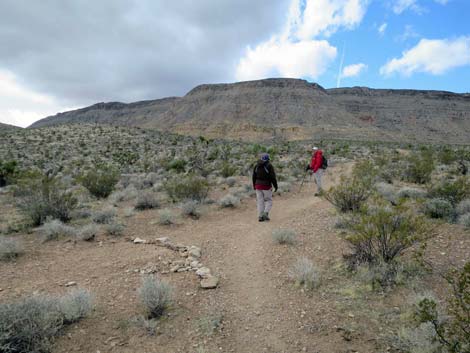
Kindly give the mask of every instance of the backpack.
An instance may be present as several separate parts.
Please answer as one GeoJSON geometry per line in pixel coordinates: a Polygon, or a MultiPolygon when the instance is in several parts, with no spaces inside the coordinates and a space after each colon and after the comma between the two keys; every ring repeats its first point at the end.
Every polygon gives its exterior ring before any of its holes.
{"type": "Polygon", "coordinates": [[[322,155],[322,164],[320,168],[323,169],[327,169],[328,165],[328,162],[324,155],[322,155]]]}

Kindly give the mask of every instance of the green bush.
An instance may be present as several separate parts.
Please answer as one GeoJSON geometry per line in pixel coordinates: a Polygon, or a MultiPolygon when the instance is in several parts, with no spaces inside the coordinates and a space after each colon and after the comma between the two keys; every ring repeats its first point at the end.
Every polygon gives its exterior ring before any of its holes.
{"type": "Polygon", "coordinates": [[[455,353],[463,353],[470,352],[470,262],[467,262],[462,270],[455,269],[451,271],[445,277],[451,288],[451,297],[449,300],[447,310],[447,318],[445,319],[440,315],[437,309],[437,304],[433,299],[425,298],[419,302],[416,309],[415,316],[419,324],[426,323],[430,323],[435,331],[435,336],[437,340],[448,352],[455,353]]]}
{"type": "Polygon", "coordinates": [[[163,184],[163,187],[173,201],[192,200],[203,201],[207,197],[209,190],[209,185],[206,179],[193,175],[188,176],[175,178],[168,181],[163,184]]]}
{"type": "Polygon", "coordinates": [[[181,159],[174,159],[167,165],[168,170],[173,170],[179,173],[183,173],[185,170],[187,163],[185,160],[181,159]]]}
{"type": "Polygon", "coordinates": [[[354,253],[346,257],[348,261],[350,268],[354,268],[358,265],[364,263],[371,264],[383,262],[386,263],[391,263],[405,251],[417,242],[424,239],[426,227],[422,218],[414,215],[412,212],[402,207],[397,207],[393,208],[381,205],[378,205],[373,207],[369,207],[360,214],[359,213],[357,223],[353,224],[352,233],[346,239],[350,244],[354,253]]]}
{"type": "Polygon", "coordinates": [[[414,153],[409,156],[405,159],[405,164],[403,170],[403,178],[407,181],[419,184],[425,184],[430,182],[432,173],[433,173],[435,166],[433,157],[431,152],[425,150],[420,153],[414,153]]]}
{"type": "Polygon", "coordinates": [[[87,316],[92,309],[91,295],[86,291],[82,290],[78,290],[61,297],[35,296],[23,299],[16,302],[0,304],[0,352],[11,353],[45,353],[50,352],[54,338],[59,335],[64,326],[74,323],[87,316]]]}
{"type": "Polygon", "coordinates": [[[366,181],[354,177],[352,178],[342,178],[338,186],[333,187],[324,195],[327,200],[334,205],[339,212],[354,212],[359,210],[365,203],[372,193],[371,185],[366,181]]]}
{"type": "Polygon", "coordinates": [[[92,195],[98,198],[105,198],[109,196],[113,191],[118,181],[120,176],[118,171],[112,167],[106,166],[100,166],[95,169],[86,172],[79,177],[78,180],[92,195]]]}
{"type": "Polygon", "coordinates": [[[445,199],[441,198],[434,198],[427,201],[424,205],[424,213],[431,218],[442,219],[452,219],[455,215],[455,211],[452,203],[445,199]]]}
{"type": "Polygon", "coordinates": [[[153,192],[145,191],[143,191],[138,195],[135,207],[136,210],[145,210],[158,208],[160,205],[157,195],[153,192]]]}
{"type": "Polygon", "coordinates": [[[429,197],[434,198],[442,198],[447,200],[454,205],[456,205],[465,199],[470,197],[470,177],[463,176],[453,180],[443,180],[436,184],[432,185],[428,193],[429,197]]]}
{"type": "Polygon", "coordinates": [[[0,187],[2,187],[6,185],[11,183],[13,179],[16,175],[18,171],[17,168],[17,162],[13,160],[11,161],[4,161],[0,160],[0,187]]]}
{"type": "Polygon", "coordinates": [[[225,178],[227,178],[235,175],[237,171],[237,167],[232,164],[228,162],[224,162],[222,165],[221,170],[220,169],[221,175],[225,178]]]}
{"type": "Polygon", "coordinates": [[[72,211],[76,208],[78,201],[73,192],[67,190],[63,184],[56,178],[48,176],[42,176],[38,178],[29,180],[22,180],[18,193],[20,197],[17,204],[19,208],[31,221],[34,226],[43,224],[47,218],[58,219],[63,222],[68,222],[71,218],[72,211]]]}

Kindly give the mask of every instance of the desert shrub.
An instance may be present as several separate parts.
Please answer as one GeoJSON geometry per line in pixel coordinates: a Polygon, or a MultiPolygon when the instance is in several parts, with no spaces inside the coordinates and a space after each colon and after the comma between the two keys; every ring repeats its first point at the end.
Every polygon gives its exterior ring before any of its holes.
{"type": "Polygon", "coordinates": [[[453,217],[455,212],[452,203],[445,199],[441,198],[434,198],[426,201],[424,205],[424,213],[431,218],[435,218],[437,219],[441,218],[445,218],[449,219],[453,217]]]}
{"type": "Polygon", "coordinates": [[[353,226],[352,233],[346,237],[354,253],[345,257],[351,269],[362,263],[371,264],[383,262],[387,263],[391,263],[405,251],[417,242],[423,239],[425,234],[425,224],[421,217],[415,215],[408,210],[402,207],[397,207],[393,208],[381,205],[368,208],[358,215],[358,222],[353,226]]]}
{"type": "Polygon", "coordinates": [[[106,208],[106,209],[95,211],[92,218],[95,223],[104,224],[108,224],[112,222],[116,216],[116,211],[112,208],[106,208]]]}
{"type": "Polygon", "coordinates": [[[458,220],[459,224],[463,225],[466,228],[470,229],[470,212],[465,214],[464,214],[459,217],[458,220]]]}
{"type": "Polygon", "coordinates": [[[403,179],[413,183],[421,184],[425,184],[430,182],[432,173],[435,167],[433,158],[432,154],[428,150],[424,150],[419,153],[414,153],[406,158],[403,170],[403,179]]]}
{"type": "Polygon", "coordinates": [[[161,225],[171,225],[175,223],[175,216],[171,210],[169,209],[164,209],[159,212],[159,218],[158,223],[161,225]]]}
{"type": "Polygon", "coordinates": [[[93,214],[91,210],[87,208],[80,208],[72,211],[71,214],[72,219],[85,219],[91,217],[93,214]]]}
{"type": "Polygon", "coordinates": [[[289,272],[289,277],[297,283],[295,284],[303,287],[308,290],[311,290],[318,287],[320,283],[320,278],[319,273],[314,265],[311,261],[306,258],[300,258],[293,266],[289,272]]]}
{"type": "Polygon", "coordinates": [[[109,197],[109,199],[113,204],[125,201],[128,201],[137,197],[137,191],[134,186],[130,186],[126,188],[126,189],[118,191],[113,192],[109,197]]]}
{"type": "Polygon", "coordinates": [[[389,262],[379,261],[363,264],[356,267],[355,272],[355,277],[371,286],[375,290],[381,291],[393,288],[396,284],[404,284],[409,279],[421,277],[426,274],[426,270],[419,261],[410,261],[405,263],[395,260],[389,262]]]}
{"type": "Polygon", "coordinates": [[[46,221],[40,229],[40,231],[43,241],[56,240],[63,236],[72,236],[76,235],[75,229],[73,227],[65,225],[59,220],[50,220],[46,221]]]}
{"type": "Polygon", "coordinates": [[[237,167],[232,164],[228,162],[224,162],[222,165],[220,172],[223,177],[226,178],[230,177],[236,174],[237,170],[237,167]]]}
{"type": "Polygon", "coordinates": [[[115,236],[120,236],[123,234],[125,227],[123,224],[119,223],[113,223],[115,222],[111,223],[106,226],[106,231],[108,235],[115,236]]]}
{"type": "Polygon", "coordinates": [[[470,177],[460,177],[454,180],[443,180],[436,184],[432,185],[428,193],[430,198],[443,198],[456,205],[463,200],[470,197],[470,177]]]}
{"type": "Polygon", "coordinates": [[[3,187],[11,183],[18,172],[17,166],[17,162],[13,160],[9,161],[4,161],[0,160],[0,187],[3,187]]]}
{"type": "Polygon", "coordinates": [[[182,213],[184,216],[188,216],[194,219],[198,219],[201,217],[200,204],[199,202],[192,200],[191,200],[184,203],[181,208],[182,209],[182,213]]]}
{"type": "Polygon", "coordinates": [[[28,180],[23,180],[19,188],[20,197],[17,204],[20,210],[29,218],[33,225],[40,225],[45,222],[47,218],[59,219],[64,222],[68,222],[71,218],[72,211],[76,208],[78,201],[73,193],[65,188],[57,178],[46,176],[40,176],[40,177],[28,180]]]}
{"type": "Polygon", "coordinates": [[[11,260],[17,257],[23,253],[23,249],[21,244],[17,239],[11,238],[6,238],[2,236],[0,236],[0,260],[2,261],[6,261],[11,260]]]}
{"type": "Polygon", "coordinates": [[[235,177],[229,177],[225,179],[226,184],[230,187],[232,187],[236,184],[237,180],[235,177]]]}
{"type": "Polygon", "coordinates": [[[168,310],[172,303],[172,289],[169,284],[159,279],[152,276],[147,277],[143,278],[141,287],[138,290],[140,300],[144,307],[146,314],[148,318],[158,318],[162,316],[166,310],[168,310]]]}
{"type": "Polygon", "coordinates": [[[462,353],[470,351],[470,262],[467,262],[462,270],[455,269],[449,272],[445,277],[451,288],[451,296],[448,302],[447,311],[447,318],[444,318],[439,312],[437,303],[431,298],[426,298],[420,301],[417,305],[415,313],[415,317],[419,324],[427,323],[432,325],[435,334],[435,338],[438,343],[448,351],[452,353],[462,353]]]}
{"type": "Polygon", "coordinates": [[[417,199],[426,197],[427,194],[425,190],[420,189],[411,187],[402,187],[398,192],[398,197],[401,198],[417,199]]]}
{"type": "Polygon", "coordinates": [[[207,197],[209,190],[209,185],[206,179],[193,175],[188,176],[175,178],[168,181],[163,184],[163,187],[173,201],[192,200],[203,201],[207,197]]]}
{"type": "Polygon", "coordinates": [[[156,194],[153,192],[141,192],[138,197],[136,202],[135,209],[140,210],[144,210],[157,208],[161,205],[158,199],[156,194]]]}
{"type": "Polygon", "coordinates": [[[393,336],[391,345],[399,352],[420,353],[442,353],[442,350],[440,346],[436,341],[435,331],[430,323],[423,323],[416,327],[403,327],[399,330],[398,334],[393,336]]]}
{"type": "Polygon", "coordinates": [[[390,202],[395,203],[397,202],[397,194],[394,186],[390,184],[382,182],[375,184],[375,188],[379,194],[380,195],[385,199],[390,202]]]}
{"type": "Polygon", "coordinates": [[[81,175],[78,180],[92,195],[98,198],[105,198],[109,196],[113,191],[116,185],[119,180],[119,172],[115,169],[109,166],[98,166],[96,169],[90,170],[81,175]]]}
{"type": "Polygon", "coordinates": [[[43,353],[50,352],[54,338],[59,334],[64,326],[78,321],[89,314],[92,309],[91,297],[89,293],[83,290],[78,290],[61,297],[35,296],[23,299],[16,302],[0,304],[0,351],[7,353],[43,353]]]}
{"type": "Polygon", "coordinates": [[[70,291],[70,292],[63,296],[58,298],[58,309],[62,317],[63,324],[70,324],[74,323],[87,316],[93,309],[92,298],[91,294],[86,290],[78,288],[78,289],[70,291]]]}
{"type": "Polygon", "coordinates": [[[272,237],[274,242],[280,244],[294,244],[296,240],[297,236],[297,234],[294,230],[288,229],[277,229],[272,232],[272,237]]]}
{"type": "Polygon", "coordinates": [[[367,200],[372,193],[370,184],[357,178],[342,178],[340,184],[332,188],[327,192],[324,195],[327,200],[334,205],[337,210],[341,212],[353,212],[358,211],[367,200]]]}
{"type": "Polygon", "coordinates": [[[183,173],[185,170],[187,163],[185,160],[181,159],[174,159],[168,164],[167,169],[169,170],[173,170],[179,173],[183,173]]]}
{"type": "Polygon", "coordinates": [[[461,215],[465,214],[470,213],[470,199],[465,199],[458,204],[456,208],[457,214],[461,215]]]}
{"type": "Polygon", "coordinates": [[[220,199],[219,204],[222,208],[234,208],[239,206],[240,204],[240,199],[237,197],[231,194],[228,194],[220,199]]]}
{"type": "Polygon", "coordinates": [[[80,228],[77,232],[77,238],[84,241],[90,241],[94,239],[98,233],[99,229],[99,227],[95,224],[89,224],[80,228]]]}

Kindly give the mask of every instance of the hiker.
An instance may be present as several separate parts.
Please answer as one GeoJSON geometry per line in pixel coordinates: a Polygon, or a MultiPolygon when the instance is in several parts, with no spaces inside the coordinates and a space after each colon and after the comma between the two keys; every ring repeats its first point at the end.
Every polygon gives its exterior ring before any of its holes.
{"type": "Polygon", "coordinates": [[[310,164],[306,167],[306,171],[310,171],[310,173],[313,173],[315,182],[317,186],[317,190],[314,195],[319,197],[323,191],[322,187],[322,183],[321,179],[322,179],[323,172],[325,168],[324,164],[323,151],[317,147],[314,146],[312,149],[312,156],[310,164]]]}
{"type": "Polygon", "coordinates": [[[266,153],[262,153],[259,160],[254,168],[252,177],[253,187],[256,191],[257,201],[257,207],[259,218],[258,217],[259,222],[268,221],[270,220],[269,213],[272,207],[272,187],[274,187],[274,191],[276,192],[278,188],[276,176],[274,169],[270,162],[270,156],[266,153]]]}

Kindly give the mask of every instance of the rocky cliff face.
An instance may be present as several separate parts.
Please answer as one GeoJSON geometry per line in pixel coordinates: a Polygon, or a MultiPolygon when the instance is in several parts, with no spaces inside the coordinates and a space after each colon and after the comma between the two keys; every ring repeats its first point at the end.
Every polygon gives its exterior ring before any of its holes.
{"type": "Polygon", "coordinates": [[[38,121],[31,127],[37,127],[68,123],[87,122],[106,123],[159,129],[195,135],[202,134],[211,137],[221,137],[251,139],[263,139],[275,136],[290,139],[331,137],[357,139],[460,143],[470,143],[470,95],[439,91],[370,89],[365,87],[344,88],[327,90],[317,84],[295,79],[269,79],[231,84],[200,85],[181,98],[171,98],[127,104],[119,103],[100,103],[86,108],[64,113],[38,121]]]}

